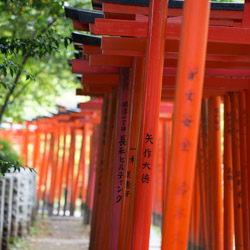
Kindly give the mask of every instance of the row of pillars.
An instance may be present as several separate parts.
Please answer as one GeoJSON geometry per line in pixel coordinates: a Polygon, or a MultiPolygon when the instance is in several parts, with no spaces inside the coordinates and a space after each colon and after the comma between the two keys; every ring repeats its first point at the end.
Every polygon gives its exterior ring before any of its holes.
{"type": "MultiPolygon", "coordinates": [[[[159,130],[159,118],[161,102],[161,93],[164,58],[164,52],[167,9],[167,1],[162,0],[158,1],[150,1],[148,36],[145,58],[134,58],[132,69],[120,68],[120,78],[117,92],[113,91],[112,95],[105,95],[101,119],[96,182],[90,242],[90,249],[148,249],[151,223],[152,206],[154,197],[154,184],[160,181],[156,174],[158,155],[157,141],[161,134],[159,130]]],[[[162,207],[164,207],[162,231],[162,249],[185,249],[192,236],[196,236],[191,242],[199,246],[199,230],[196,226],[201,222],[194,211],[193,220],[190,225],[191,207],[193,203],[193,211],[199,210],[198,195],[193,196],[200,117],[207,39],[210,5],[209,1],[196,1],[190,0],[185,2],[179,60],[173,122],[171,135],[172,139],[170,152],[163,168],[162,175],[165,182],[162,203],[162,207]],[[194,243],[198,238],[198,242],[194,243]]],[[[200,188],[195,191],[199,192],[200,188]]]]}

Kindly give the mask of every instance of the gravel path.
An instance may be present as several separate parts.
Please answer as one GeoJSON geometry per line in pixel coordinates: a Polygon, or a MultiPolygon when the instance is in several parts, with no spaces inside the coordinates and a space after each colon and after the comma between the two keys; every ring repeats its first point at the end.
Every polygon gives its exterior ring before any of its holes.
{"type": "Polygon", "coordinates": [[[89,245],[88,236],[89,236],[88,229],[83,227],[81,218],[69,217],[51,217],[39,220],[38,224],[35,228],[33,234],[31,231],[31,236],[26,239],[17,249],[32,250],[87,250],[89,245]]]}

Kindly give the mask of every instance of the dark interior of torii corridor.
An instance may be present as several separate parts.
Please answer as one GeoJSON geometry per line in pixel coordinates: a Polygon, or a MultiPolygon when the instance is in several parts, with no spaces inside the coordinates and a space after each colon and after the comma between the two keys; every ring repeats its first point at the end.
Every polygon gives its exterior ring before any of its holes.
{"type": "Polygon", "coordinates": [[[250,0],[81,0],[0,0],[0,250],[81,250],[250,250],[250,0]]]}

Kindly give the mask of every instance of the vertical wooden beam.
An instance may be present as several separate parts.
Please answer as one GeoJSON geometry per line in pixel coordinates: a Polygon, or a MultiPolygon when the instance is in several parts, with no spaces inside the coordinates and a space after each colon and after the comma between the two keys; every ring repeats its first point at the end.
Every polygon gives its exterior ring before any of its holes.
{"type": "Polygon", "coordinates": [[[142,113],[140,131],[138,154],[138,164],[136,176],[136,184],[133,223],[133,232],[131,249],[135,250],[142,249],[148,249],[149,245],[149,240],[152,208],[153,188],[155,156],[157,148],[157,134],[159,118],[159,111],[161,98],[162,78],[163,74],[164,52],[167,11],[167,1],[163,0],[152,0],[150,3],[149,19],[148,38],[146,51],[145,74],[145,80],[142,101],[142,113]]]}
{"type": "Polygon", "coordinates": [[[139,132],[139,126],[141,110],[142,94],[143,84],[144,62],[144,58],[142,57],[140,58],[135,58],[133,64],[133,68],[132,79],[130,88],[129,105],[129,118],[128,120],[126,152],[127,155],[125,159],[125,166],[127,166],[126,172],[124,174],[123,186],[122,209],[121,224],[120,222],[118,249],[131,249],[131,233],[132,219],[135,189],[136,164],[137,142],[137,136],[139,132]]]}
{"type": "MultiPolygon", "coordinates": [[[[248,180],[248,199],[248,207],[250,207],[250,165],[249,167],[250,161],[250,90],[247,90],[246,93],[246,122],[247,130],[246,128],[247,135],[246,133],[247,139],[247,162],[248,176],[247,174],[248,180]]],[[[248,222],[250,226],[250,215],[249,217],[249,221],[248,222]]]]}
{"type": "Polygon", "coordinates": [[[241,173],[242,195],[242,202],[243,230],[243,234],[244,246],[247,250],[249,247],[249,223],[248,196],[248,181],[247,177],[248,173],[247,165],[248,167],[247,156],[247,151],[246,130],[246,100],[245,91],[241,91],[239,94],[239,117],[240,149],[241,169],[241,173]]]}
{"type": "Polygon", "coordinates": [[[224,249],[233,250],[234,244],[234,218],[233,211],[234,213],[233,202],[233,180],[232,157],[232,116],[230,96],[225,94],[224,99],[224,249]]]}
{"type": "Polygon", "coordinates": [[[184,3],[184,11],[182,28],[177,80],[173,124],[173,132],[169,174],[166,196],[166,204],[164,212],[164,218],[162,240],[162,250],[171,249],[184,249],[187,247],[190,212],[191,207],[192,193],[194,182],[197,147],[203,85],[208,28],[209,21],[210,5],[209,0],[202,1],[192,0],[186,0],[184,3]]]}
{"type": "Polygon", "coordinates": [[[250,27],[250,0],[245,0],[244,9],[243,19],[242,22],[242,26],[248,28],[250,27]]]}
{"type": "Polygon", "coordinates": [[[62,188],[63,188],[62,185],[64,180],[63,176],[64,177],[66,169],[66,151],[67,139],[67,126],[63,126],[63,151],[61,164],[61,168],[59,182],[58,200],[58,210],[57,212],[59,215],[60,211],[61,204],[62,188]]]}
{"type": "Polygon", "coordinates": [[[210,178],[213,180],[212,183],[213,187],[212,191],[213,221],[213,231],[214,249],[223,249],[223,200],[222,189],[223,191],[222,182],[222,164],[221,143],[220,110],[220,96],[215,96],[217,97],[212,97],[211,104],[211,115],[212,113],[211,120],[211,143],[209,146],[213,152],[213,155],[210,167],[211,169],[211,174],[210,178]]]}
{"type": "Polygon", "coordinates": [[[239,109],[238,94],[234,92],[232,95],[232,145],[233,167],[233,171],[234,193],[234,212],[235,234],[235,244],[236,250],[241,249],[243,249],[243,232],[242,209],[242,191],[241,170],[240,147],[239,123],[239,109]]]}
{"type": "Polygon", "coordinates": [[[118,90],[118,106],[116,118],[117,119],[116,124],[115,150],[115,154],[113,176],[112,200],[111,201],[111,216],[110,239],[110,249],[117,249],[118,245],[119,235],[119,229],[121,210],[122,191],[122,187],[124,175],[125,156],[126,140],[127,118],[128,112],[128,97],[129,75],[129,68],[120,68],[120,80],[118,90]]]}
{"type": "Polygon", "coordinates": [[[40,161],[40,150],[41,140],[40,127],[38,122],[36,122],[36,126],[37,126],[35,133],[35,140],[33,154],[33,168],[37,169],[39,165],[40,161]]]}
{"type": "Polygon", "coordinates": [[[107,116],[108,110],[109,98],[108,94],[104,95],[102,110],[100,127],[99,138],[98,147],[97,166],[96,173],[95,188],[94,192],[93,211],[92,215],[93,214],[91,223],[90,242],[90,248],[91,250],[95,250],[95,246],[97,237],[96,233],[97,229],[97,222],[98,224],[97,217],[98,211],[100,204],[100,200],[99,189],[101,184],[100,183],[100,178],[103,165],[103,157],[104,151],[103,153],[104,146],[103,146],[106,142],[106,131],[105,127],[107,126],[107,121],[108,117],[107,116]]]}

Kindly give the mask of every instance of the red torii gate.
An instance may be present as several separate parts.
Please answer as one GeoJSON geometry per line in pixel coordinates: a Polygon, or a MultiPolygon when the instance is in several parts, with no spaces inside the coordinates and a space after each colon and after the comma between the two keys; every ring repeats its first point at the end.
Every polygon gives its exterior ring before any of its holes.
{"type": "MultiPolygon", "coordinates": [[[[216,249],[223,249],[222,193],[221,176],[220,132],[218,128],[220,100],[217,96],[227,96],[228,91],[242,91],[249,88],[249,45],[250,41],[249,16],[249,2],[246,1],[244,11],[241,4],[235,11],[236,5],[231,5],[229,10],[211,10],[209,22],[209,2],[205,1],[186,0],[183,18],[182,38],[181,33],[182,12],[178,7],[183,3],[170,1],[170,3],[177,8],[169,9],[168,18],[160,15],[166,10],[164,1],[151,1],[151,7],[146,7],[116,4],[118,1],[109,1],[115,3],[96,2],[92,5],[102,8],[103,12],[88,11],[66,8],[66,15],[74,20],[75,29],[88,31],[96,35],[105,35],[101,38],[83,35],[84,41],[75,33],[75,40],[83,58],[72,60],[72,72],[82,74],[83,90],[78,90],[78,94],[83,94],[103,97],[103,93],[113,93],[113,99],[117,94],[113,88],[118,85],[120,110],[125,99],[122,81],[128,81],[128,72],[118,67],[131,67],[133,72],[130,86],[134,79],[140,80],[134,86],[130,93],[136,93],[135,88],[139,85],[141,90],[144,89],[141,103],[136,108],[132,104],[136,99],[140,99],[141,93],[129,101],[129,110],[133,110],[132,114],[140,114],[143,120],[137,122],[136,128],[141,138],[137,143],[138,166],[142,166],[144,162],[143,154],[148,148],[152,153],[152,158],[147,161],[146,167],[153,166],[156,147],[145,148],[146,142],[152,144],[156,136],[160,97],[159,92],[162,83],[162,99],[173,98],[175,89],[175,112],[168,181],[163,232],[163,249],[183,249],[187,244],[194,174],[203,82],[204,74],[204,97],[214,96],[208,104],[205,100],[204,107],[206,112],[209,116],[209,132],[209,143],[215,143],[217,147],[213,156],[212,170],[205,173],[214,179],[211,202],[211,212],[207,211],[210,220],[214,221],[209,226],[209,232],[205,240],[205,244],[216,249]],[[183,127],[183,119],[188,122],[187,126],[183,127]],[[178,71],[176,70],[178,60],[179,66],[178,71]],[[146,56],[145,63],[143,57],[146,56]],[[178,167],[178,171],[173,170],[178,167]]],[[[119,245],[123,248],[130,249],[147,249],[151,214],[152,185],[142,185],[141,176],[145,173],[137,168],[133,224],[126,214],[120,224],[122,225],[124,218],[129,220],[126,230],[128,245],[119,245]]],[[[116,249],[118,242],[117,233],[120,225],[117,218],[110,229],[102,219],[97,211],[96,215],[102,225],[99,229],[94,216],[92,226],[92,235],[90,247],[94,249],[116,249]],[[106,235],[110,231],[112,236],[106,235]]],[[[244,218],[242,221],[242,211],[237,208],[238,202],[234,206],[235,216],[239,218],[235,223],[239,228],[235,227],[236,237],[236,245],[239,247],[243,245],[248,246],[248,222],[247,204],[249,200],[244,193],[247,188],[244,184],[248,173],[241,170],[243,188],[238,189],[243,192],[243,200],[238,196],[239,202],[243,201],[244,218]],[[244,223],[244,231],[241,227],[240,223],[244,223]]],[[[240,136],[238,131],[241,129],[242,148],[240,154],[246,153],[246,127],[244,127],[244,116],[241,116],[242,128],[233,127],[232,139],[236,140],[240,136]]],[[[230,213],[224,222],[225,228],[231,231],[225,231],[224,248],[232,249],[232,217],[230,213]]],[[[244,115],[250,98],[245,99],[245,94],[241,92],[239,112],[244,115]]],[[[103,106],[102,133],[105,129],[105,116],[112,114],[113,109],[108,110],[108,104],[103,106]]],[[[203,120],[203,141],[206,137],[207,121],[203,120]]],[[[236,169],[240,159],[235,155],[234,171],[239,172],[241,168],[236,169]]],[[[208,158],[207,146],[201,141],[199,147],[206,152],[208,158]]],[[[135,5],[147,5],[146,1],[131,1],[135,5]]],[[[116,209],[106,204],[107,211],[119,211],[120,207],[116,209]]],[[[124,243],[125,235],[120,232],[118,241],[124,243]]],[[[237,96],[233,95],[233,103],[237,110],[237,96]]],[[[224,210],[230,209],[232,204],[228,202],[224,210]]],[[[239,176],[233,175],[235,183],[239,180],[239,176]]],[[[109,96],[105,94],[103,99],[108,102],[109,96]]],[[[131,134],[127,134],[127,142],[131,140],[131,134]]],[[[130,209],[130,216],[133,211],[131,198],[130,209]]],[[[236,112],[233,117],[234,121],[238,120],[236,112]]],[[[112,222],[116,213],[112,212],[111,217],[112,222]]],[[[229,5],[218,4],[217,7],[221,6],[228,7],[229,5]]],[[[201,184],[209,185],[204,179],[201,184]]],[[[123,3],[129,3],[129,1],[119,1],[123,3]]],[[[100,155],[99,160],[106,156],[100,155]]],[[[111,101],[111,107],[116,103],[111,101]]],[[[105,136],[101,135],[106,141],[105,136]]],[[[107,197],[111,198],[110,193],[107,197]]]]}

